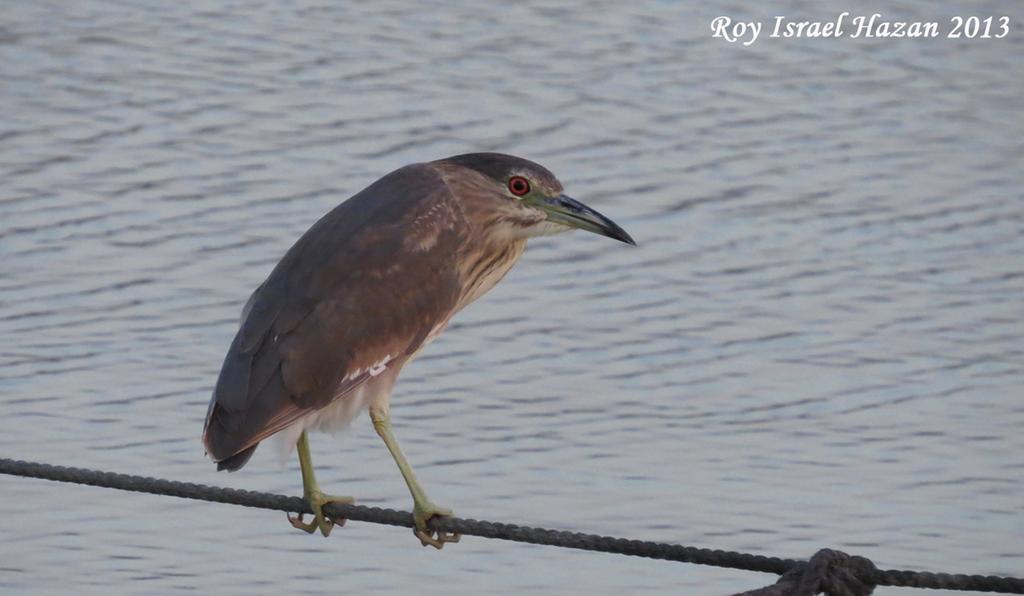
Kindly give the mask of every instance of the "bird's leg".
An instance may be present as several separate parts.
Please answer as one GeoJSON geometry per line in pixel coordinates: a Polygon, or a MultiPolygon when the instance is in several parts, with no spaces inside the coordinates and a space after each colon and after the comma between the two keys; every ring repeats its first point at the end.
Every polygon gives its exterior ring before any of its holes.
{"type": "Polygon", "coordinates": [[[438,549],[442,548],[445,543],[459,541],[462,535],[442,532],[435,534],[427,528],[427,522],[434,516],[452,516],[452,510],[440,507],[432,503],[419,483],[410,465],[403,454],[392,429],[387,412],[371,407],[370,414],[375,430],[385,443],[399,468],[414,500],[413,512],[415,525],[414,532],[424,546],[431,545],[438,549]]]}
{"type": "Polygon", "coordinates": [[[328,536],[336,523],[344,526],[345,519],[330,519],[325,517],[322,510],[323,504],[332,503],[351,504],[355,500],[351,497],[326,495],[322,493],[316,480],[311,457],[307,433],[303,430],[297,442],[297,449],[303,481],[304,495],[305,500],[309,503],[314,513],[314,519],[307,523],[303,521],[303,513],[295,517],[287,516],[293,526],[309,533],[314,533],[318,528],[324,537],[328,536]]]}

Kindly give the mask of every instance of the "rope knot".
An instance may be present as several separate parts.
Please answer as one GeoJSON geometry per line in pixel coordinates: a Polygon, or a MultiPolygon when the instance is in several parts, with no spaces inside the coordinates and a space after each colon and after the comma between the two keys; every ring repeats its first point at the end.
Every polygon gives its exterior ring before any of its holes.
{"type": "Polygon", "coordinates": [[[852,556],[840,551],[829,549],[821,549],[807,562],[794,566],[781,577],[776,584],[761,589],[743,593],[736,596],[814,596],[821,593],[831,596],[868,596],[873,592],[878,571],[874,564],[868,559],[858,556],[852,556]]]}

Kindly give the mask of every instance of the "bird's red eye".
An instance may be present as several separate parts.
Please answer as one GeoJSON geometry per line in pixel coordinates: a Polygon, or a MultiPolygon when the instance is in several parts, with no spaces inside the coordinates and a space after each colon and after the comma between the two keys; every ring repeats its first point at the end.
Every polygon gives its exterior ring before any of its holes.
{"type": "Polygon", "coordinates": [[[511,193],[516,196],[522,196],[526,194],[530,191],[530,185],[527,179],[521,176],[512,176],[508,182],[508,188],[511,193]]]}

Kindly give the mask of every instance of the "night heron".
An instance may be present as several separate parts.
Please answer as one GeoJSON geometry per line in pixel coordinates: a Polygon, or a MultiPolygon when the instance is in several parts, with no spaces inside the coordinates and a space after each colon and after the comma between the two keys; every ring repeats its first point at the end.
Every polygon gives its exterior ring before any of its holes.
{"type": "Polygon", "coordinates": [[[338,430],[346,427],[365,409],[401,471],[414,500],[415,532],[423,544],[439,548],[459,536],[432,533],[426,526],[431,517],[451,515],[451,511],[431,503],[399,446],[389,420],[389,398],[400,369],[445,328],[454,314],[493,287],[515,264],[530,237],[580,228],[634,245],[629,235],[611,220],[564,194],[561,183],[546,168],[522,158],[492,153],[476,153],[406,166],[385,176],[321,217],[289,250],[244,306],[238,331],[225,358],[206,417],[203,438],[206,450],[221,470],[237,470],[246,464],[261,441],[278,433],[288,446],[297,445],[305,497],[315,514],[312,521],[288,517],[294,527],[327,535],[336,522],[323,516],[322,507],[327,502],[352,503],[352,498],[323,494],[316,483],[306,430],[338,430]]]}

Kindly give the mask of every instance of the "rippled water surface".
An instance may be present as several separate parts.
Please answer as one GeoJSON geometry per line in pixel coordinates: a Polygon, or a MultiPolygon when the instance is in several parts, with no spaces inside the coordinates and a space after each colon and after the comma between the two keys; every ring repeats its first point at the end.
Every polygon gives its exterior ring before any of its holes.
{"type": "MultiPolygon", "coordinates": [[[[667,2],[464,4],[235,3],[87,2],[7,2],[0,31],[0,456],[297,494],[301,484],[294,460],[283,469],[268,448],[236,475],[216,474],[198,441],[207,401],[244,300],[296,238],[332,206],[399,165],[474,150],[499,150],[534,158],[558,173],[572,194],[614,217],[640,242],[637,250],[584,232],[536,240],[508,279],[470,309],[403,374],[392,401],[397,433],[432,497],[466,516],[795,557],[829,546],[869,556],[880,566],[1024,575],[1024,190],[1024,81],[1021,4],[970,3],[979,14],[1009,13],[1015,30],[1005,40],[763,40],[746,49],[709,38],[707,24],[713,16],[828,18],[854,6],[785,2],[762,14],[734,5],[700,8],[667,2]]],[[[538,593],[726,593],[770,583],[771,576],[470,538],[439,553],[420,548],[408,531],[353,522],[327,540],[292,531],[281,514],[0,476],[0,590],[12,593],[538,593]]],[[[346,440],[312,437],[323,487],[373,505],[406,508],[411,504],[400,476],[366,420],[346,440]]],[[[891,17],[945,21],[956,9],[912,1],[891,17]]]]}

